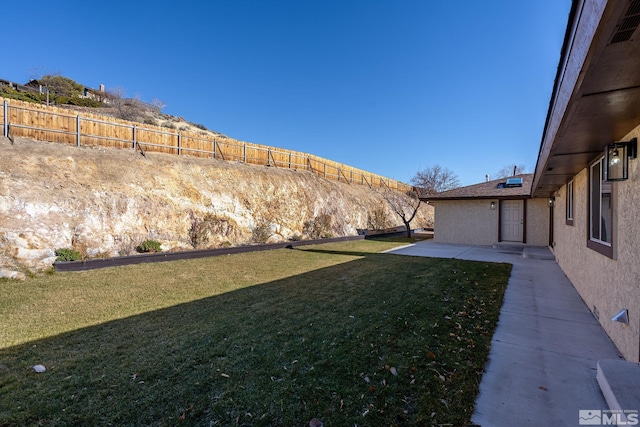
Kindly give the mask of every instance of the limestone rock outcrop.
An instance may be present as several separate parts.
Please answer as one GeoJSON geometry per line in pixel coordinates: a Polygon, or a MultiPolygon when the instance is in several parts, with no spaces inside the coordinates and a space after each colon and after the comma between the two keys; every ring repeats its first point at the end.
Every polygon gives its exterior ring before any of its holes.
{"type": "MultiPolygon", "coordinates": [[[[163,250],[189,250],[199,248],[251,244],[261,239],[269,242],[304,238],[309,232],[309,224],[319,217],[324,219],[325,234],[334,236],[355,235],[359,229],[369,229],[372,211],[385,213],[389,226],[403,225],[379,192],[368,187],[330,181],[303,170],[279,169],[218,160],[154,153],[142,154],[129,149],[83,148],[18,138],[13,145],[6,137],[0,140],[0,268],[18,270],[43,270],[53,265],[56,248],[74,248],[88,258],[134,254],[137,245],[149,238],[161,242],[163,250]]],[[[423,205],[412,227],[425,227],[433,224],[433,212],[431,206],[423,205]]]]}

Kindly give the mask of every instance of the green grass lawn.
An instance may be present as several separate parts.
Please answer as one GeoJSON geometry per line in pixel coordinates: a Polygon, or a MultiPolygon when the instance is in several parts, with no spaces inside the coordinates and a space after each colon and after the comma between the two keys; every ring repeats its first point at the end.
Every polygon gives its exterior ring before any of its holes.
{"type": "Polygon", "coordinates": [[[316,416],[327,426],[468,425],[510,271],[511,265],[403,256],[377,253],[399,243],[365,240],[193,260],[129,266],[78,273],[57,273],[20,282],[0,281],[0,426],[25,425],[132,425],[305,426],[316,416]],[[37,374],[32,367],[40,363],[48,370],[37,374]]]}

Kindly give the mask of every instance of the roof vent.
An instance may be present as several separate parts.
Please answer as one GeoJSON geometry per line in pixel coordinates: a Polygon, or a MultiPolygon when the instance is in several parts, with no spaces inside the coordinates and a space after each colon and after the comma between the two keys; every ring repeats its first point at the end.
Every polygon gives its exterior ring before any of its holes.
{"type": "Polygon", "coordinates": [[[629,41],[639,25],[640,25],[640,0],[633,0],[630,4],[628,9],[622,21],[617,25],[616,31],[611,40],[611,44],[627,41],[629,41]]]}

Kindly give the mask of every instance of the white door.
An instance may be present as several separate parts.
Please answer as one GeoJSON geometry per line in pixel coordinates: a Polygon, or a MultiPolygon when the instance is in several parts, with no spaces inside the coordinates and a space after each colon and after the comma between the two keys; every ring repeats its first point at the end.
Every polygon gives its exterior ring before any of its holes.
{"type": "Polygon", "coordinates": [[[523,242],[523,220],[524,202],[521,200],[505,200],[501,202],[501,220],[502,222],[501,227],[502,241],[519,242],[523,242]]]}

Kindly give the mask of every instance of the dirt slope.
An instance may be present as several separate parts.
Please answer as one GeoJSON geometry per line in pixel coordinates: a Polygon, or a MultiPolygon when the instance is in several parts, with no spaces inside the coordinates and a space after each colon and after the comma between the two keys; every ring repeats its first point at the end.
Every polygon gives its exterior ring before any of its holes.
{"type": "MultiPolygon", "coordinates": [[[[262,240],[277,241],[310,237],[315,220],[317,232],[333,236],[356,235],[358,229],[369,229],[372,212],[384,212],[388,227],[402,224],[389,208],[381,195],[368,187],[330,181],[307,172],[255,166],[217,160],[149,153],[144,158],[138,151],[68,146],[62,144],[41,142],[18,138],[13,145],[8,139],[0,137],[0,270],[41,270],[52,266],[55,249],[73,247],[89,257],[134,254],[136,245],[149,238],[163,243],[163,251],[247,244],[262,240]]],[[[424,206],[411,226],[422,227],[433,225],[432,207],[424,206]]]]}

